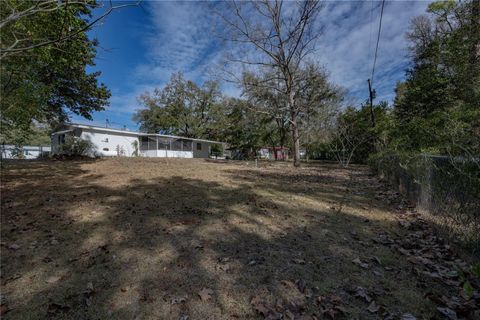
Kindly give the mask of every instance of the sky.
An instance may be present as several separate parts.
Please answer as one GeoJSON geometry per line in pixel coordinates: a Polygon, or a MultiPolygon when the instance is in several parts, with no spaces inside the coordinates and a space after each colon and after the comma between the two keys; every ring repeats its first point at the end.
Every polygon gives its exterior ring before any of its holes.
{"type": "MultiPolygon", "coordinates": [[[[92,122],[75,115],[71,116],[71,121],[105,126],[107,118],[111,127],[138,130],[138,125],[132,119],[134,112],[142,107],[136,99],[140,95],[165,86],[173,72],[182,72],[186,78],[200,84],[216,74],[215,68],[225,55],[227,49],[212,29],[216,23],[211,8],[216,4],[197,1],[182,2],[158,1],[143,1],[140,6],[127,7],[114,11],[88,33],[91,38],[97,38],[100,43],[95,61],[96,65],[88,68],[88,72],[101,71],[100,79],[111,91],[110,105],[103,111],[94,113],[92,122]]],[[[367,80],[371,75],[381,7],[381,1],[326,1],[317,19],[317,23],[323,27],[323,32],[316,45],[316,49],[311,58],[325,67],[334,83],[346,89],[349,101],[357,105],[368,98],[368,87],[367,80]]],[[[429,1],[387,1],[385,5],[373,85],[377,94],[377,100],[393,101],[396,82],[403,80],[409,63],[408,52],[408,43],[405,37],[411,17],[425,13],[429,1]]],[[[226,95],[238,97],[242,92],[234,84],[222,82],[222,90],[226,95]]],[[[107,2],[103,7],[95,10],[94,15],[99,15],[109,7],[107,2]]]]}

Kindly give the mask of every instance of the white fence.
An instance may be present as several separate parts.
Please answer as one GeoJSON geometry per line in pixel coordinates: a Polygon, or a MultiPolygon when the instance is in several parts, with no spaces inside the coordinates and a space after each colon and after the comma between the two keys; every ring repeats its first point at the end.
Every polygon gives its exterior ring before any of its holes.
{"type": "Polygon", "coordinates": [[[51,150],[51,146],[26,146],[20,147],[12,145],[0,145],[1,157],[3,159],[35,159],[43,157],[50,155],[51,150]]]}

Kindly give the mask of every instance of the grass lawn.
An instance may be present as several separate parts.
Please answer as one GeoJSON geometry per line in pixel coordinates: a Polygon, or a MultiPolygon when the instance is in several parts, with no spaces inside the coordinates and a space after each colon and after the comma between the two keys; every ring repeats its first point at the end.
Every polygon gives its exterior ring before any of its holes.
{"type": "MultiPolygon", "coordinates": [[[[348,170],[338,168],[335,164],[313,163],[296,170],[286,163],[260,163],[258,169],[253,162],[225,162],[196,159],[136,159],[116,158],[92,161],[67,161],[7,162],[3,164],[1,190],[1,264],[2,310],[5,319],[232,319],[267,318],[271,319],[374,318],[408,319],[408,313],[420,319],[438,315],[437,302],[427,297],[459,295],[458,289],[423,273],[426,265],[412,261],[413,249],[397,243],[427,228],[416,226],[415,214],[394,192],[390,191],[364,167],[355,166],[348,170]]],[[[434,246],[443,252],[450,249],[436,240],[434,246]]]]}

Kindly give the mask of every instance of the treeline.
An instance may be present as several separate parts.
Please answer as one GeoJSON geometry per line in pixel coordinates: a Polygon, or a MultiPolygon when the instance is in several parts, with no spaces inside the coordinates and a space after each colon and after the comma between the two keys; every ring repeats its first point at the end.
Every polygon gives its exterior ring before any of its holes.
{"type": "MultiPolygon", "coordinates": [[[[296,83],[292,90],[298,110],[297,123],[300,145],[311,157],[328,156],[347,166],[351,161],[366,163],[369,157],[386,153],[424,153],[475,158],[480,154],[480,85],[478,1],[441,1],[430,4],[425,15],[413,18],[407,35],[411,62],[405,81],[397,83],[396,96],[392,106],[383,101],[371,106],[367,101],[359,107],[343,106],[345,91],[329,82],[327,72],[313,63],[303,63],[296,74],[296,83]]],[[[199,86],[177,74],[164,89],[142,96],[140,100],[145,108],[137,113],[135,117],[144,130],[226,141],[234,148],[242,150],[246,157],[253,157],[259,148],[265,146],[281,146],[292,147],[292,125],[288,100],[282,80],[275,68],[261,68],[259,73],[245,72],[241,78],[242,99],[225,98],[220,92],[218,83],[211,81],[199,86]]]]}
{"type": "Polygon", "coordinates": [[[349,108],[338,118],[335,143],[338,147],[344,147],[356,162],[364,162],[370,157],[385,154],[424,154],[443,155],[475,162],[480,172],[480,29],[480,1],[438,1],[429,5],[426,14],[413,18],[407,35],[411,60],[411,64],[406,73],[405,81],[397,83],[393,107],[381,102],[373,107],[374,121],[372,121],[370,105],[366,103],[359,109],[349,108]]]}
{"type": "MultiPolygon", "coordinates": [[[[404,81],[397,84],[393,105],[381,101],[371,106],[366,102],[359,107],[345,105],[345,90],[329,81],[328,72],[311,60],[318,34],[315,21],[322,7],[315,1],[288,3],[289,11],[267,2],[251,7],[249,2],[234,10],[225,9],[226,35],[237,47],[236,54],[249,53],[254,48],[257,55],[234,57],[230,60],[241,65],[235,70],[244,70],[236,79],[242,93],[239,98],[226,97],[221,91],[219,82],[212,80],[199,84],[184,78],[181,73],[174,74],[167,85],[139,98],[142,108],[134,117],[144,131],[164,133],[223,141],[241,152],[245,158],[255,157],[259,148],[267,146],[290,147],[298,166],[299,149],[305,149],[310,158],[329,156],[347,166],[351,161],[364,163],[373,156],[388,153],[429,153],[477,159],[480,152],[480,124],[479,1],[441,1],[430,4],[426,14],[412,19],[408,34],[411,63],[404,81]],[[245,19],[256,19],[261,16],[261,24],[244,24],[245,19]],[[241,29],[255,25],[253,30],[241,29]]],[[[86,32],[91,21],[91,10],[98,6],[94,1],[81,1],[67,6],[63,2],[3,1],[1,5],[1,110],[1,143],[24,144],[40,132],[36,127],[54,127],[74,113],[90,119],[93,112],[103,110],[110,96],[108,88],[98,82],[99,72],[87,73],[86,68],[93,65],[98,42],[88,38],[86,32]],[[18,35],[26,37],[18,44],[18,35]],[[31,8],[41,11],[31,13],[31,8]]]]}
{"type": "MultiPolygon", "coordinates": [[[[143,107],[134,115],[134,121],[139,123],[142,131],[176,135],[227,142],[230,148],[234,149],[245,158],[254,158],[261,147],[291,147],[291,134],[288,110],[284,110],[285,96],[264,85],[256,85],[264,80],[257,75],[247,73],[243,75],[242,98],[234,98],[223,95],[217,81],[207,81],[200,86],[184,78],[183,74],[179,73],[173,75],[166,86],[151,93],[146,93],[138,98],[143,107]]],[[[305,71],[310,82],[303,85],[301,97],[304,110],[298,117],[301,145],[306,146],[309,141],[317,141],[322,138],[321,129],[326,127],[326,123],[334,110],[339,110],[343,95],[343,91],[329,82],[325,71],[312,64],[305,71]]],[[[270,76],[264,73],[263,78],[270,76]]]]}

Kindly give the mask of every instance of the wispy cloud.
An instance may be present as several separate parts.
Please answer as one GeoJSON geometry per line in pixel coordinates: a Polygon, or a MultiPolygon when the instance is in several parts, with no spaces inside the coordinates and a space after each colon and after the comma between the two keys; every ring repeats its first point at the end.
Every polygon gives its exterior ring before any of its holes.
{"type": "Polygon", "coordinates": [[[187,77],[197,81],[204,80],[210,61],[215,58],[218,53],[218,40],[211,36],[211,14],[206,3],[192,2],[149,2],[148,7],[150,28],[144,39],[150,51],[147,56],[149,61],[136,67],[136,76],[142,81],[167,82],[173,72],[183,72],[187,77]]]}
{"type": "MultiPolygon", "coordinates": [[[[134,62],[132,78],[128,79],[129,90],[124,91],[113,90],[109,112],[123,114],[125,118],[130,118],[134,111],[140,107],[136,98],[146,91],[151,91],[156,87],[163,87],[174,72],[183,72],[188,79],[201,83],[212,75],[211,69],[217,66],[225,53],[220,40],[212,33],[216,18],[207,2],[145,2],[146,17],[143,28],[143,41],[147,51],[142,58],[134,62]]],[[[318,18],[318,23],[324,26],[324,32],[317,45],[317,50],[312,57],[325,66],[335,83],[346,88],[352,98],[360,102],[367,98],[367,79],[370,77],[379,19],[381,1],[327,1],[318,18]]],[[[386,3],[374,82],[378,99],[393,100],[395,83],[404,78],[404,71],[408,64],[406,34],[411,17],[424,13],[428,2],[395,1],[386,3]]],[[[238,97],[240,91],[234,84],[223,84],[224,93],[238,97]]]]}
{"type": "MultiPolygon", "coordinates": [[[[317,58],[330,72],[332,80],[347,89],[351,95],[361,101],[368,98],[367,79],[371,77],[380,13],[380,1],[366,1],[362,2],[346,1],[344,2],[327,2],[319,22],[324,24],[325,32],[318,45],[317,58]]],[[[404,78],[404,72],[408,64],[407,45],[405,34],[408,29],[410,19],[414,16],[424,13],[428,2],[397,1],[385,3],[380,41],[374,79],[378,99],[393,100],[395,83],[404,78]]]]}

